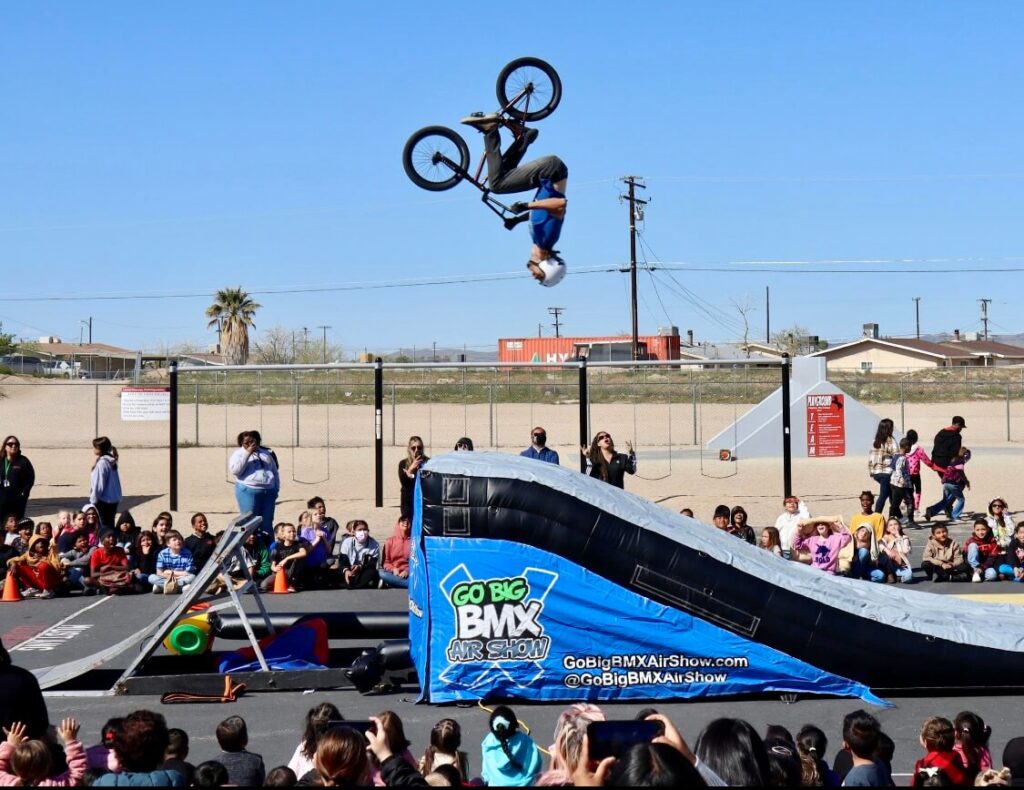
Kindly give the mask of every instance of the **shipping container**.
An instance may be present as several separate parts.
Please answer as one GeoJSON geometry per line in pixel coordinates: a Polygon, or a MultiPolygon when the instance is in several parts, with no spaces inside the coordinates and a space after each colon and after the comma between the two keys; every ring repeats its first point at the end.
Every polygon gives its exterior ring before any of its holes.
{"type": "MultiPolygon", "coordinates": [[[[503,338],[498,340],[498,362],[530,362],[538,364],[549,364],[573,361],[584,354],[592,361],[618,360],[627,361],[631,359],[631,338],[620,336],[597,336],[593,337],[547,337],[503,338]],[[582,355],[579,349],[585,349],[582,355]]],[[[663,360],[678,360],[680,356],[680,339],[678,335],[638,336],[638,345],[642,359],[663,360]]]]}

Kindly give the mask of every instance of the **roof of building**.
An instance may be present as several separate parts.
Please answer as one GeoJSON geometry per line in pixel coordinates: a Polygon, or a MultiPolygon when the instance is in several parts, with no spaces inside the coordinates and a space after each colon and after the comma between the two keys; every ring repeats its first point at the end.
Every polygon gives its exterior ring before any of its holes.
{"type": "Polygon", "coordinates": [[[61,342],[59,343],[52,343],[32,344],[30,353],[46,357],[77,356],[109,357],[135,360],[137,352],[103,343],[92,343],[78,344],[61,342]]]}
{"type": "Polygon", "coordinates": [[[994,356],[1004,358],[1019,358],[1024,360],[1024,349],[995,341],[951,341],[939,343],[915,338],[898,338],[886,337],[882,338],[865,337],[816,352],[809,356],[828,356],[840,351],[859,345],[870,343],[896,349],[901,349],[942,359],[968,359],[980,356],[994,356]]]}

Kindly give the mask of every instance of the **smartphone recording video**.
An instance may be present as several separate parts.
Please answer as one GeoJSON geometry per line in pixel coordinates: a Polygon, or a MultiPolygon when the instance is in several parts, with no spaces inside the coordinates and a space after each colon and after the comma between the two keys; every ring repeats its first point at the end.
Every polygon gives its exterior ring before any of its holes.
{"type": "Polygon", "coordinates": [[[659,720],[611,720],[590,722],[587,729],[590,759],[599,760],[609,757],[619,758],[637,743],[649,742],[664,733],[664,724],[659,720]]]}

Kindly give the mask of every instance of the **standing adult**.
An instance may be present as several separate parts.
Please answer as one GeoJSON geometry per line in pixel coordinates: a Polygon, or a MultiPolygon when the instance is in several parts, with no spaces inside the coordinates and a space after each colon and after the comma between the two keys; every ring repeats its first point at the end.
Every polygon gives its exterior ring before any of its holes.
{"type": "Polygon", "coordinates": [[[118,468],[118,453],[108,437],[102,436],[93,440],[94,454],[96,458],[92,469],[89,502],[95,506],[99,515],[101,525],[114,529],[117,509],[122,497],[122,491],[118,468]]]}
{"type": "MultiPolygon", "coordinates": [[[[953,417],[950,425],[940,430],[935,436],[931,460],[934,465],[941,468],[935,470],[942,481],[944,470],[958,453],[962,445],[961,431],[967,426],[963,416],[958,415],[953,417]]],[[[951,507],[947,507],[945,511],[947,518],[951,513],[951,507]]]]}
{"type": "Polygon", "coordinates": [[[893,434],[895,425],[891,419],[885,418],[879,422],[869,455],[869,474],[879,485],[880,489],[878,497],[875,503],[874,512],[882,514],[885,503],[891,496],[891,466],[892,458],[898,449],[893,434]]]}
{"type": "Polygon", "coordinates": [[[588,471],[589,475],[607,482],[616,487],[624,488],[624,477],[626,473],[635,474],[637,470],[637,462],[635,453],[631,443],[627,442],[627,453],[620,453],[616,452],[612,437],[606,432],[597,432],[590,447],[581,446],[581,452],[587,460],[588,471]]]}
{"type": "Polygon", "coordinates": [[[400,484],[400,514],[401,518],[411,519],[413,512],[413,500],[416,477],[420,468],[430,459],[424,453],[424,444],[421,437],[414,435],[409,438],[407,445],[407,456],[399,462],[398,473],[400,484]]]}
{"type": "Polygon", "coordinates": [[[559,466],[559,457],[557,452],[551,449],[546,446],[547,438],[546,430],[543,427],[537,426],[531,432],[532,445],[519,454],[523,457],[534,459],[554,464],[559,466]]]}
{"type": "Polygon", "coordinates": [[[21,454],[20,442],[16,436],[10,435],[5,438],[3,448],[3,459],[0,465],[0,524],[12,513],[20,520],[24,518],[28,499],[35,480],[34,468],[28,458],[21,454]]]}
{"type": "Polygon", "coordinates": [[[229,459],[229,470],[236,478],[235,494],[240,513],[252,512],[262,518],[260,529],[262,533],[272,539],[275,506],[280,487],[280,477],[277,463],[273,452],[262,445],[260,433],[255,430],[247,430],[239,435],[239,447],[229,459]]]}

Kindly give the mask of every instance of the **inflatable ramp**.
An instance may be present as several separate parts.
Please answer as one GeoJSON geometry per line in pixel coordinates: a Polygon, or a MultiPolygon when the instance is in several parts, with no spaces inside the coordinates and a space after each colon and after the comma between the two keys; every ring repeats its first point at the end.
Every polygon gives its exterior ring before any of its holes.
{"type": "Polygon", "coordinates": [[[490,698],[549,700],[671,699],[771,692],[842,695],[878,702],[869,689],[960,689],[1011,685],[1024,654],[1024,610],[1009,605],[983,604],[937,596],[827,575],[802,564],[786,561],[718,530],[566,468],[518,457],[487,453],[453,453],[430,460],[419,479],[414,518],[414,555],[410,589],[410,641],[424,701],[437,702],[490,698]]]}

